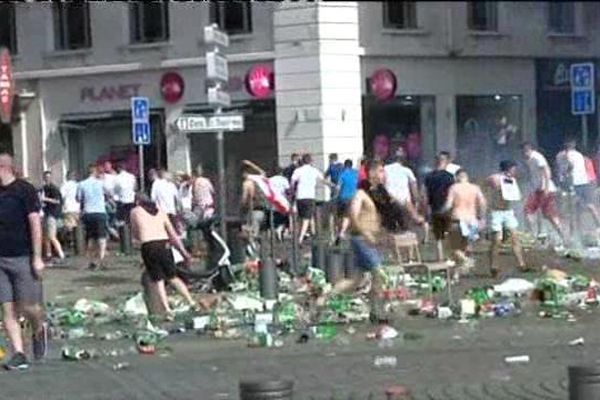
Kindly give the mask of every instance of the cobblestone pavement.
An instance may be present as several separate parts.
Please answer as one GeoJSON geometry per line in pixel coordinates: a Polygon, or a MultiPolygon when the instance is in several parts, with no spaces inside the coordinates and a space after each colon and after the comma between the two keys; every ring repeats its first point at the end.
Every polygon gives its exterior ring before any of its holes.
{"type": "MultiPolygon", "coordinates": [[[[0,399],[112,399],[216,399],[239,399],[237,386],[240,379],[278,377],[292,378],[296,384],[295,399],[385,399],[384,390],[391,385],[402,385],[411,389],[415,400],[513,400],[567,400],[567,365],[593,362],[600,359],[598,332],[600,325],[597,316],[600,310],[579,312],[576,322],[538,318],[533,310],[530,314],[511,318],[482,320],[465,325],[452,321],[430,320],[420,317],[397,321],[394,327],[403,332],[418,332],[424,334],[421,340],[395,341],[392,348],[379,348],[377,343],[364,339],[369,326],[359,326],[357,333],[349,336],[341,326],[338,335],[331,344],[315,339],[306,344],[296,344],[293,334],[286,338],[285,347],[276,349],[249,349],[244,341],[215,340],[189,333],[170,336],[164,343],[168,351],[152,356],[129,355],[81,362],[60,361],[61,342],[54,342],[49,359],[42,365],[35,365],[30,371],[22,373],[0,372],[0,399]],[[510,365],[503,362],[506,356],[528,354],[532,360],[527,364],[510,365]],[[374,367],[376,356],[396,356],[396,367],[374,367]],[[579,337],[585,337],[585,346],[569,347],[568,342],[579,337]],[[112,366],[120,362],[130,363],[129,368],[115,371],[112,366]]],[[[139,266],[135,257],[112,257],[108,271],[88,272],[82,259],[71,259],[67,268],[49,269],[45,279],[47,300],[67,302],[83,297],[105,301],[139,290],[139,266]]],[[[548,253],[531,254],[537,266],[543,263],[596,275],[597,263],[572,263],[548,253]]],[[[81,346],[130,349],[132,342],[128,340],[109,342],[88,339],[80,341],[81,346]]],[[[491,282],[486,277],[462,280],[461,286],[491,282]]],[[[511,264],[511,257],[505,256],[505,264],[511,264]]]]}

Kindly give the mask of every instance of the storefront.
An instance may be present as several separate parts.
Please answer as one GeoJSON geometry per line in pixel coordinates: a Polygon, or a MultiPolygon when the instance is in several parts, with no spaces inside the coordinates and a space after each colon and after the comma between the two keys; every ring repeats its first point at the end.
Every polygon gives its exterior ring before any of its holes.
{"type": "MultiPolygon", "coordinates": [[[[600,61],[587,59],[540,59],[536,61],[537,99],[537,116],[538,122],[537,137],[539,145],[551,159],[559,152],[566,137],[571,136],[577,137],[580,145],[582,145],[582,138],[581,117],[571,114],[570,69],[571,64],[585,62],[595,62],[596,78],[596,99],[600,93],[600,61]]],[[[588,145],[584,152],[594,152],[597,148],[599,119],[600,113],[596,113],[588,116],[588,145]]],[[[598,99],[596,103],[598,108],[598,99]]]]}
{"type": "MultiPolygon", "coordinates": [[[[173,171],[191,172],[192,165],[202,161],[209,173],[216,172],[216,143],[213,134],[194,134],[187,137],[178,131],[174,122],[183,112],[210,114],[214,111],[207,104],[204,65],[184,68],[97,75],[40,79],[35,88],[39,111],[28,115],[28,128],[31,135],[38,133],[42,140],[42,150],[43,168],[52,170],[57,180],[62,180],[68,170],[74,170],[84,173],[87,165],[107,160],[126,163],[132,172],[138,173],[138,152],[132,141],[130,114],[130,98],[137,96],[148,97],[150,101],[152,145],[144,147],[145,169],[163,167],[173,171]]],[[[239,176],[239,159],[253,159],[263,165],[276,158],[277,154],[275,135],[275,115],[271,86],[269,92],[252,95],[246,87],[246,76],[253,63],[235,63],[230,65],[229,91],[232,99],[232,111],[242,111],[246,118],[246,131],[226,135],[227,173],[239,176]]]]}
{"type": "Polygon", "coordinates": [[[429,169],[437,152],[445,150],[454,154],[457,162],[467,169],[475,178],[480,178],[496,170],[499,161],[503,158],[518,158],[518,145],[524,139],[532,139],[535,125],[535,72],[533,62],[528,60],[492,59],[468,59],[372,58],[364,57],[362,71],[364,78],[363,119],[365,150],[366,154],[373,154],[375,145],[380,149],[388,145],[392,154],[400,146],[404,147],[412,165],[421,175],[429,169]]]}

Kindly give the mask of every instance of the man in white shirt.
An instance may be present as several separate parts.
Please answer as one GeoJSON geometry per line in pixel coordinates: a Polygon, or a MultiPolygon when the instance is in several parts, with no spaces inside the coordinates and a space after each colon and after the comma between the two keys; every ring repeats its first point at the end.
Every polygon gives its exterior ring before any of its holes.
{"type": "MultiPolygon", "coordinates": [[[[288,198],[289,196],[290,184],[287,178],[283,174],[284,171],[281,167],[277,167],[273,176],[269,178],[269,183],[273,189],[277,193],[284,198],[288,198]]],[[[275,230],[277,237],[280,241],[283,240],[283,233],[285,229],[289,226],[289,220],[288,216],[276,211],[275,210],[273,217],[273,226],[275,230]]]]}
{"type": "Polygon", "coordinates": [[[171,174],[165,170],[161,170],[159,174],[159,178],[154,181],[151,191],[151,198],[163,212],[167,214],[173,226],[177,226],[176,222],[177,206],[179,199],[179,192],[176,186],[172,181],[171,174]]]}
{"type": "Polygon", "coordinates": [[[101,167],[101,180],[102,180],[107,198],[106,204],[108,220],[108,229],[109,233],[114,239],[118,239],[119,237],[117,230],[115,229],[117,224],[116,213],[115,183],[117,174],[113,167],[112,162],[106,160],[101,167]]]}
{"type": "Polygon", "coordinates": [[[391,196],[403,205],[417,200],[418,196],[418,191],[417,180],[412,170],[409,168],[403,165],[403,158],[400,156],[395,156],[393,163],[389,164],[384,167],[385,173],[385,187],[391,196]]]}
{"type": "Polygon", "coordinates": [[[522,150],[526,163],[528,167],[531,181],[531,192],[528,196],[524,208],[525,215],[528,228],[531,232],[534,223],[535,215],[539,210],[546,219],[551,223],[563,242],[565,238],[559,216],[556,195],[557,189],[553,181],[550,167],[545,157],[533,147],[532,143],[526,142],[522,144],[522,150]]]}
{"type": "Polygon", "coordinates": [[[64,200],[63,207],[63,217],[64,225],[67,231],[70,232],[79,224],[79,218],[81,209],[81,205],[77,199],[77,189],[78,185],[76,172],[70,170],[67,174],[67,178],[61,188],[61,194],[64,200]]]}
{"type": "MultiPolygon", "coordinates": [[[[579,210],[583,206],[591,213],[595,221],[596,227],[600,227],[600,215],[595,204],[595,191],[591,181],[587,173],[585,158],[576,148],[576,140],[570,139],[565,142],[565,148],[557,155],[556,159],[559,171],[559,176],[563,186],[574,189],[575,195],[577,199],[577,203],[579,210]]],[[[579,219],[581,212],[576,212],[577,218],[579,219]]]]}
{"type": "Polygon", "coordinates": [[[132,174],[128,172],[123,164],[118,164],[117,169],[118,173],[115,178],[114,191],[114,195],[117,205],[117,222],[121,224],[125,223],[129,224],[131,211],[135,205],[135,193],[137,185],[136,177],[132,174]]]}
{"type": "Polygon", "coordinates": [[[299,238],[299,243],[302,243],[308,231],[309,225],[313,234],[315,233],[315,223],[314,218],[316,203],[316,189],[317,183],[321,182],[325,183],[325,179],[323,173],[317,169],[312,164],[312,156],[306,153],[302,158],[302,166],[296,169],[292,176],[291,185],[294,189],[297,202],[298,216],[301,221],[301,226],[299,238]]]}

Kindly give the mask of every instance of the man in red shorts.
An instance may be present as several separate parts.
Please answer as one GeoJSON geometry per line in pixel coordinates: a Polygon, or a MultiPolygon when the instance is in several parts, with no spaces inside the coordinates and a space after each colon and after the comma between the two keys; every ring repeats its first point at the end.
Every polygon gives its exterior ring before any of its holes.
{"type": "Polygon", "coordinates": [[[526,142],[522,144],[522,149],[525,160],[529,169],[532,185],[531,187],[532,191],[528,196],[525,205],[525,215],[528,228],[531,232],[536,213],[540,210],[542,214],[552,225],[561,238],[563,245],[565,242],[565,238],[558,212],[556,196],[557,189],[552,179],[551,170],[545,157],[533,147],[532,143],[526,142]]]}

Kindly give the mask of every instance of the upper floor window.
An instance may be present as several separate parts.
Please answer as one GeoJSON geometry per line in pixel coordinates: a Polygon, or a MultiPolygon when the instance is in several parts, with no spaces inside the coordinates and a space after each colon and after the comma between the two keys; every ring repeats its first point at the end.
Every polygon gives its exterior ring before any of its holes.
{"type": "Polygon", "coordinates": [[[79,3],[73,2],[57,2],[53,4],[54,10],[55,48],[58,50],[73,50],[87,48],[91,47],[90,19],[89,4],[83,2],[79,3]]]}
{"type": "Polygon", "coordinates": [[[169,26],[168,3],[162,2],[140,2],[131,4],[130,15],[131,43],[146,43],[163,42],[169,40],[169,26]]]}
{"type": "Polygon", "coordinates": [[[12,55],[17,53],[17,46],[15,8],[15,3],[0,3],[0,47],[6,47],[12,55]]]}
{"type": "Polygon", "coordinates": [[[404,1],[393,1],[383,3],[383,24],[384,28],[397,29],[417,29],[417,19],[416,2],[404,1]]]}
{"type": "Polygon", "coordinates": [[[552,33],[556,33],[571,34],[575,33],[575,4],[572,2],[549,2],[548,5],[549,9],[548,18],[548,30],[552,33]]]}
{"type": "Polygon", "coordinates": [[[468,10],[468,26],[469,30],[478,31],[497,31],[498,27],[498,21],[497,4],[496,2],[480,1],[467,2],[468,10]]]}
{"type": "Polygon", "coordinates": [[[252,33],[252,22],[251,3],[249,2],[235,1],[228,1],[224,2],[210,2],[210,23],[216,23],[219,27],[219,28],[231,35],[248,33],[252,33]]]}

